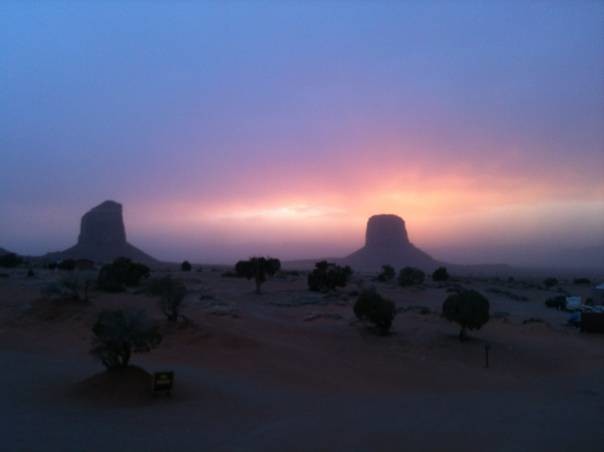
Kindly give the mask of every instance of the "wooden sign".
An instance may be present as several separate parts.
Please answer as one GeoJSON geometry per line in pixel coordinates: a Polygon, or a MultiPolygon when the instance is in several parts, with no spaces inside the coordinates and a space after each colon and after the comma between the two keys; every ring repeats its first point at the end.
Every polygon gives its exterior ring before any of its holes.
{"type": "Polygon", "coordinates": [[[152,386],[152,390],[154,394],[161,393],[170,394],[173,387],[174,379],[174,371],[165,371],[163,372],[155,372],[153,375],[152,386]]]}

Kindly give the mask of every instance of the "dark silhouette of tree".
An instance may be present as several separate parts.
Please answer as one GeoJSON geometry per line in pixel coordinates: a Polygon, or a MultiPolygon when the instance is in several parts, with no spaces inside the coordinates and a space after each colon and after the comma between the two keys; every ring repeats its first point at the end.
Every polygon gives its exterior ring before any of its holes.
{"type": "Polygon", "coordinates": [[[432,277],[433,281],[446,281],[448,280],[450,276],[448,272],[446,267],[442,266],[438,268],[433,272],[432,277]]]}
{"type": "Polygon", "coordinates": [[[393,302],[382,297],[373,287],[362,291],[359,295],[357,300],[354,305],[354,313],[359,320],[368,321],[374,324],[380,334],[384,335],[388,334],[394,318],[396,314],[395,306],[393,302]]]}
{"type": "Polygon", "coordinates": [[[425,278],[425,273],[421,270],[417,268],[411,267],[405,267],[400,270],[398,277],[398,282],[400,286],[406,287],[415,285],[419,285],[423,283],[425,278]]]}
{"type": "Polygon", "coordinates": [[[337,287],[345,287],[352,273],[352,269],[348,266],[342,267],[326,261],[320,261],[315,264],[315,268],[308,276],[308,283],[309,289],[313,291],[326,292],[333,290],[337,287]]]}
{"type": "Polygon", "coordinates": [[[240,277],[244,277],[247,279],[254,279],[256,286],[256,293],[260,295],[262,284],[270,277],[276,274],[281,269],[281,263],[279,259],[267,257],[252,257],[248,260],[238,261],[235,267],[236,274],[240,277]]]}
{"type": "Polygon", "coordinates": [[[382,272],[378,275],[377,279],[382,282],[385,282],[393,280],[395,276],[396,275],[395,270],[392,266],[388,265],[383,265],[382,268],[382,272]]]}
{"type": "Polygon", "coordinates": [[[127,258],[117,258],[113,263],[102,266],[97,279],[97,284],[99,289],[111,292],[118,292],[123,291],[125,287],[138,286],[142,278],[148,278],[150,274],[150,270],[146,265],[134,262],[127,258]]]}
{"type": "Polygon", "coordinates": [[[447,297],[443,304],[443,316],[450,321],[458,323],[461,327],[459,338],[462,342],[466,337],[466,329],[480,329],[489,319],[489,303],[488,299],[478,292],[473,290],[465,290],[459,293],[453,294],[447,297]]]}
{"type": "Polygon", "coordinates": [[[182,262],[181,267],[181,271],[185,272],[189,272],[192,270],[192,266],[191,263],[186,260],[182,262]]]}
{"type": "Polygon", "coordinates": [[[136,310],[107,310],[100,312],[92,329],[94,335],[92,345],[91,354],[99,359],[108,369],[121,368],[128,366],[132,353],[138,353],[147,352],[157,347],[161,342],[162,338],[156,324],[148,319],[144,311],[136,310]]]}

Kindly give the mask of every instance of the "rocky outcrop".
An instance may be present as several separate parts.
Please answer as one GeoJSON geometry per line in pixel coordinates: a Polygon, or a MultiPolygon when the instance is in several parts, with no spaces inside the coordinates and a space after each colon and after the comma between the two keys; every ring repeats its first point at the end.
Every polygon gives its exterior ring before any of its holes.
{"type": "Polygon", "coordinates": [[[88,259],[98,262],[109,262],[118,257],[126,257],[138,262],[149,264],[158,263],[155,259],[127,242],[122,210],[122,205],[114,201],[106,201],[89,211],[82,217],[78,242],[75,246],[61,252],[47,254],[46,258],[56,260],[69,258],[78,259],[88,259]]]}
{"type": "Polygon", "coordinates": [[[365,246],[342,260],[356,270],[371,271],[380,269],[382,265],[388,264],[398,269],[405,266],[413,266],[429,271],[434,270],[440,263],[424,252],[413,245],[409,240],[404,220],[396,215],[383,214],[370,217],[367,224],[365,246]]]}

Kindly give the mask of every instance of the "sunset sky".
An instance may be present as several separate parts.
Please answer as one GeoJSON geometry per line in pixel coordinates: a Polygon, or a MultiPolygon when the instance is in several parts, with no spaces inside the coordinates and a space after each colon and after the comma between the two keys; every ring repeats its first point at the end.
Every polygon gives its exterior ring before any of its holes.
{"type": "Polygon", "coordinates": [[[30,255],[59,250],[75,243],[82,213],[109,198],[123,203],[129,241],[161,259],[225,262],[254,253],[272,254],[287,259],[345,255],[363,244],[365,220],[374,213],[393,213],[405,218],[412,241],[436,257],[462,263],[500,262],[540,265],[565,250],[604,245],[604,1],[495,2],[435,1],[423,2],[288,1],[226,2],[1,2],[0,11],[0,247],[30,255]]]}

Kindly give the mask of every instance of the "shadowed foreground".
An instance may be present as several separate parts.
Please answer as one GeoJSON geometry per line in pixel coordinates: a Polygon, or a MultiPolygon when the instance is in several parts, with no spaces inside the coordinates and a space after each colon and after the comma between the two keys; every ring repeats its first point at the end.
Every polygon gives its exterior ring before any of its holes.
{"type": "MultiPolygon", "coordinates": [[[[133,363],[150,372],[165,369],[176,371],[176,386],[172,397],[89,397],[78,391],[84,381],[103,370],[88,354],[91,324],[99,308],[123,305],[144,306],[160,320],[156,299],[143,295],[94,293],[92,304],[51,314],[39,307],[37,288],[21,286],[11,281],[2,283],[2,324],[0,331],[1,386],[5,389],[0,409],[3,450],[120,451],[208,450],[215,451],[260,451],[309,450],[396,451],[405,450],[514,451],[601,451],[604,437],[600,422],[604,413],[604,338],[584,335],[563,325],[566,314],[546,309],[541,301],[520,302],[493,294],[493,309],[511,311],[508,322],[494,319],[463,345],[456,340],[457,328],[435,313],[423,315],[408,308],[420,304],[436,311],[446,293],[443,287],[429,283],[422,289],[404,289],[384,284],[379,289],[393,299],[401,312],[396,317],[391,337],[377,337],[354,322],[346,290],[329,297],[307,292],[303,277],[269,281],[262,296],[254,295],[252,282],[205,273],[186,277],[190,291],[186,312],[194,326],[163,325],[164,341],[153,353],[133,356],[133,363]],[[486,340],[492,345],[492,368],[483,368],[483,347],[486,340]],[[548,324],[522,324],[521,319],[539,313],[548,324]],[[213,301],[200,300],[198,296],[211,290],[213,301]]],[[[514,291],[538,299],[535,289],[514,291]]],[[[471,285],[485,292],[488,284],[474,281],[471,285]]]]}

